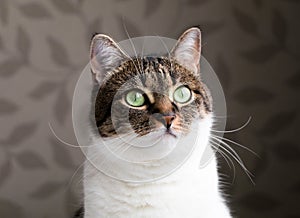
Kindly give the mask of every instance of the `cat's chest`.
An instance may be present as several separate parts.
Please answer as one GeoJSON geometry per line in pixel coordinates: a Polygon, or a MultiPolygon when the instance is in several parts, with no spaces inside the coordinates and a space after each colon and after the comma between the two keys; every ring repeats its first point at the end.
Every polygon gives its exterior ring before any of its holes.
{"type": "Polygon", "coordinates": [[[205,210],[209,210],[210,205],[216,205],[216,200],[219,199],[217,187],[217,179],[214,171],[209,172],[208,167],[201,172],[198,168],[192,175],[188,172],[179,172],[173,176],[156,182],[143,184],[129,184],[120,182],[101,176],[97,178],[91,179],[85,185],[85,192],[87,195],[85,201],[85,206],[87,210],[86,218],[99,217],[186,217],[199,217],[200,211],[202,211],[201,214],[205,214],[205,210]],[[88,187],[94,187],[91,189],[88,187]]]}

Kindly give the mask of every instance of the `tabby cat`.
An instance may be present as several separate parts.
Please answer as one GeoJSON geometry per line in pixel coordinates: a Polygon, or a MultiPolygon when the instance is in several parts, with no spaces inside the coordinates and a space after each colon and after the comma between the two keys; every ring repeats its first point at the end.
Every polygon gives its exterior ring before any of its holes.
{"type": "Polygon", "coordinates": [[[200,69],[201,41],[201,31],[195,27],[184,32],[168,55],[159,57],[151,56],[144,56],[130,57],[122,51],[118,45],[108,36],[101,34],[95,35],[91,44],[91,69],[94,80],[96,93],[95,97],[92,117],[97,128],[91,135],[91,145],[87,153],[88,160],[93,160],[93,165],[90,161],[86,162],[84,172],[84,209],[78,212],[76,217],[94,218],[107,217],[121,217],[204,218],[227,218],[232,217],[220,190],[216,156],[212,158],[205,168],[199,169],[200,158],[209,142],[211,128],[213,120],[213,112],[212,101],[209,91],[201,79],[200,69]],[[122,141],[122,136],[135,136],[130,139],[143,147],[146,142],[156,143],[157,148],[144,155],[142,154],[143,148],[136,151],[130,151],[130,146],[121,153],[125,157],[140,163],[137,168],[128,169],[120,167],[120,173],[127,173],[136,178],[144,178],[143,176],[162,167],[160,159],[170,154],[175,148],[187,146],[189,135],[195,128],[199,128],[199,139],[187,160],[177,169],[161,178],[146,182],[138,182],[115,179],[98,169],[104,160],[100,158],[94,158],[102,152],[103,141],[107,143],[128,144],[126,140],[122,141]]]}

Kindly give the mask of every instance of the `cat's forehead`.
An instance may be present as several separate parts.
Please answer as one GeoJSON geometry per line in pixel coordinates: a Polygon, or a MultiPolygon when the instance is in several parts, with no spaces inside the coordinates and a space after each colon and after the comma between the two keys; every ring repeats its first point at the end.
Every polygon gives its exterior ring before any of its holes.
{"type": "MultiPolygon", "coordinates": [[[[182,85],[188,85],[192,84],[195,85],[199,82],[199,78],[189,71],[183,67],[179,65],[176,61],[165,57],[145,57],[141,58],[137,58],[133,59],[127,61],[121,65],[118,71],[122,71],[121,73],[128,75],[127,80],[123,85],[128,88],[133,87],[142,87],[154,92],[164,92],[175,86],[182,85]]],[[[119,72],[115,72],[118,74],[119,72]]]]}
{"type": "Polygon", "coordinates": [[[145,59],[136,60],[141,64],[134,66],[134,70],[138,72],[132,81],[132,78],[129,82],[130,85],[144,88],[152,92],[164,92],[166,91],[171,87],[175,85],[178,78],[174,78],[171,74],[172,74],[172,70],[170,65],[171,64],[166,61],[162,61],[162,59],[158,58],[143,58],[145,59]]]}

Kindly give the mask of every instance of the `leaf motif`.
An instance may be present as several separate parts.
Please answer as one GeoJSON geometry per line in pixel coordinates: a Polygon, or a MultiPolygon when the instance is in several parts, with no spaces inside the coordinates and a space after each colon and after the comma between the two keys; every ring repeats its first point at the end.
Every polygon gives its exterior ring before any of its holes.
{"type": "Polygon", "coordinates": [[[123,19],[120,15],[119,18],[119,20],[120,28],[124,31],[125,37],[133,37],[140,36],[141,34],[139,30],[136,25],[128,20],[123,19]],[[126,31],[128,32],[129,36],[127,35],[126,31]]]}
{"type": "Polygon", "coordinates": [[[193,6],[199,6],[204,4],[208,2],[208,0],[188,0],[187,3],[188,5],[193,6]]]}
{"type": "Polygon", "coordinates": [[[281,203],[276,200],[271,196],[265,193],[258,193],[255,192],[251,193],[242,197],[242,198],[238,200],[239,205],[240,205],[254,211],[269,211],[274,209],[278,207],[281,203]]]}
{"type": "Polygon", "coordinates": [[[17,204],[16,203],[6,199],[1,198],[0,201],[0,217],[7,218],[12,218],[23,217],[23,209],[17,204]]]}
{"type": "Polygon", "coordinates": [[[291,125],[297,115],[298,114],[294,111],[286,111],[288,112],[284,112],[278,113],[274,115],[270,118],[269,119],[261,129],[260,128],[259,134],[265,136],[272,136],[277,134],[281,131],[288,127],[290,125],[291,125]]]}
{"type": "Polygon", "coordinates": [[[6,60],[1,63],[0,64],[0,77],[4,78],[8,78],[12,76],[17,73],[20,68],[22,67],[24,61],[18,60],[15,58],[11,58],[6,60]]]}
{"type": "Polygon", "coordinates": [[[20,6],[20,10],[23,14],[29,18],[38,19],[46,18],[50,18],[51,16],[50,14],[44,6],[37,2],[32,2],[30,3],[24,4],[20,6]]]}
{"type": "Polygon", "coordinates": [[[70,169],[74,169],[75,165],[76,166],[73,160],[69,150],[68,150],[66,145],[63,144],[52,138],[49,138],[50,143],[52,146],[54,159],[57,164],[63,168],[70,170],[70,169]]]}
{"type": "Polygon", "coordinates": [[[289,78],[287,82],[290,87],[293,88],[299,89],[300,87],[300,71],[296,72],[291,78],[289,78]]]}
{"type": "Polygon", "coordinates": [[[54,62],[58,65],[61,66],[65,66],[70,65],[70,63],[69,59],[68,54],[64,46],[59,42],[55,39],[51,37],[48,37],[47,41],[48,41],[49,46],[51,54],[51,57],[54,62]]]}
{"type": "Polygon", "coordinates": [[[241,55],[250,61],[254,63],[258,63],[261,64],[266,62],[269,60],[280,51],[280,48],[278,46],[270,44],[266,45],[262,45],[252,49],[252,50],[241,52],[241,55]]]}
{"type": "Polygon", "coordinates": [[[22,55],[24,59],[28,59],[29,55],[29,51],[31,46],[30,39],[28,35],[22,27],[19,27],[18,30],[17,36],[17,40],[16,44],[18,49],[22,55]]]}
{"type": "Polygon", "coordinates": [[[224,85],[225,89],[229,87],[230,81],[231,79],[230,70],[228,66],[221,55],[219,55],[216,60],[216,62],[215,66],[216,66],[215,70],[217,73],[217,74],[221,81],[222,85],[223,87],[224,85]]]}
{"type": "Polygon", "coordinates": [[[300,160],[300,149],[297,145],[290,142],[284,141],[283,141],[273,146],[273,150],[276,155],[280,160],[285,161],[293,161],[300,160]]]}
{"type": "Polygon", "coordinates": [[[245,105],[253,105],[258,103],[267,102],[274,98],[274,94],[266,90],[259,87],[248,87],[239,91],[235,96],[238,102],[245,105]]]}
{"type": "Polygon", "coordinates": [[[3,140],[0,141],[3,145],[5,145],[9,147],[11,147],[15,145],[19,145],[20,143],[25,141],[27,139],[33,135],[36,130],[38,125],[37,124],[36,122],[25,122],[27,123],[23,123],[14,128],[10,134],[7,139],[3,140]]]}
{"type": "Polygon", "coordinates": [[[250,34],[255,35],[257,34],[257,25],[255,20],[251,17],[245,13],[236,8],[233,9],[233,14],[237,23],[242,30],[250,34]]]}
{"type": "Polygon", "coordinates": [[[58,95],[55,102],[54,107],[54,114],[56,118],[57,121],[61,124],[63,124],[65,121],[68,114],[71,113],[70,107],[71,105],[69,97],[68,97],[65,89],[63,87],[58,94],[58,95]]]}
{"type": "Polygon", "coordinates": [[[28,170],[39,169],[43,169],[47,168],[47,166],[45,162],[37,153],[30,151],[23,151],[23,152],[16,154],[15,158],[19,165],[24,169],[28,170]]]}
{"type": "Polygon", "coordinates": [[[5,183],[10,176],[12,172],[12,165],[9,159],[7,159],[1,167],[0,165],[0,187],[5,183]]]}
{"type": "Polygon", "coordinates": [[[285,20],[285,19],[280,12],[276,10],[275,12],[274,10],[272,24],[272,29],[273,33],[280,44],[284,44],[286,40],[287,34],[287,24],[285,20]]]}
{"type": "Polygon", "coordinates": [[[51,1],[56,8],[56,9],[62,13],[67,14],[65,13],[69,14],[73,14],[77,12],[78,11],[74,4],[71,3],[71,1],[65,0],[51,0],[51,1]]]}
{"type": "Polygon", "coordinates": [[[152,0],[150,1],[146,1],[145,4],[145,17],[149,17],[155,13],[160,6],[162,1],[163,0],[152,0]]]}
{"type": "Polygon", "coordinates": [[[60,190],[64,185],[60,182],[48,181],[50,182],[47,182],[38,187],[37,188],[37,189],[29,195],[33,198],[39,199],[43,199],[48,198],[52,196],[60,190]]]}
{"type": "Polygon", "coordinates": [[[0,15],[0,19],[3,25],[6,25],[8,23],[9,11],[9,6],[8,4],[9,0],[1,0],[0,15]]]}
{"type": "Polygon", "coordinates": [[[53,91],[58,87],[58,84],[55,82],[49,81],[45,81],[41,83],[29,94],[30,97],[34,99],[39,100],[54,92],[53,91]]]}
{"type": "Polygon", "coordinates": [[[0,111],[0,116],[13,114],[14,113],[18,110],[18,106],[16,104],[9,100],[5,99],[0,99],[0,106],[1,104],[0,111]]]}

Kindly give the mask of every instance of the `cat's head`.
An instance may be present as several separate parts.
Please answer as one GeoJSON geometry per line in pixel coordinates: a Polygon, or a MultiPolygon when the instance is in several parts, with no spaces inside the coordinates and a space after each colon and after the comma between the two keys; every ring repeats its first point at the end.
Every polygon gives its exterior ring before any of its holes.
{"type": "Polygon", "coordinates": [[[191,28],[184,32],[168,55],[164,57],[128,57],[111,38],[105,35],[99,34],[94,37],[91,44],[91,67],[94,78],[98,86],[98,93],[95,102],[95,120],[99,134],[102,138],[112,137],[122,134],[134,133],[138,136],[145,137],[150,135],[156,132],[156,137],[167,137],[176,139],[180,135],[184,135],[189,133],[193,127],[193,123],[205,118],[212,112],[212,101],[208,90],[205,85],[201,82],[200,65],[201,47],[201,31],[197,28],[191,28]]]}

